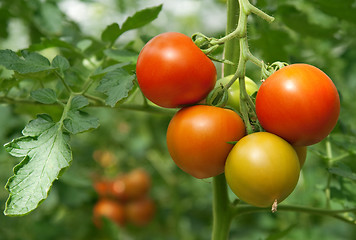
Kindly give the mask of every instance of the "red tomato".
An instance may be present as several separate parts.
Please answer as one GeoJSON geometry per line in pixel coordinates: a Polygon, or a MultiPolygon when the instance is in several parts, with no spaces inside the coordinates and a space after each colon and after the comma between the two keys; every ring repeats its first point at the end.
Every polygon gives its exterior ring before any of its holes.
{"type": "Polygon", "coordinates": [[[127,218],[128,221],[135,225],[139,226],[143,226],[147,224],[151,221],[154,216],[156,208],[154,202],[149,198],[140,198],[142,199],[137,199],[128,203],[125,207],[125,211],[127,218]]]}
{"type": "Polygon", "coordinates": [[[340,102],[337,90],[331,79],[323,72],[319,69],[313,66],[305,64],[294,64],[283,68],[275,72],[262,83],[256,97],[256,108],[257,116],[263,128],[267,131],[275,134],[283,138],[294,145],[305,146],[311,145],[319,142],[327,136],[332,130],[337,122],[340,110],[340,102]]]}
{"type": "Polygon", "coordinates": [[[121,200],[130,200],[139,198],[147,194],[151,186],[151,179],[147,172],[141,168],[137,168],[128,173],[128,174],[117,177],[112,183],[111,190],[112,194],[121,200]]]}
{"type": "Polygon", "coordinates": [[[158,35],[149,41],[140,52],[137,62],[136,71],[138,83],[142,92],[149,100],[158,105],[163,107],[172,108],[196,103],[205,98],[214,87],[216,80],[216,69],[213,63],[194,43],[189,37],[183,34],[174,32],[169,32],[158,35]]]}
{"type": "Polygon", "coordinates": [[[225,159],[234,145],[227,142],[237,141],[245,135],[245,127],[243,122],[238,114],[231,110],[217,107],[202,105],[196,105],[190,107],[184,108],[177,112],[170,122],[167,131],[167,142],[169,153],[176,164],[184,171],[197,178],[206,178],[215,176],[224,172],[225,159]]]}
{"type": "Polygon", "coordinates": [[[117,224],[122,226],[125,222],[125,209],[122,204],[116,201],[108,199],[103,198],[98,201],[93,208],[94,222],[97,227],[101,227],[102,223],[102,218],[105,217],[109,219],[117,224]]]}

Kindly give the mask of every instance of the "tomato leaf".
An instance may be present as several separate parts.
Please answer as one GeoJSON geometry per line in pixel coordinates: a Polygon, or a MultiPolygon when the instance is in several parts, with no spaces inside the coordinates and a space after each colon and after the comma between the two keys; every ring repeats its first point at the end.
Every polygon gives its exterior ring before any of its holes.
{"type": "Polygon", "coordinates": [[[81,109],[88,105],[89,105],[89,103],[88,99],[81,95],[78,95],[73,98],[71,102],[70,110],[68,112],[66,117],[63,122],[64,126],[65,129],[72,134],[76,134],[84,132],[99,127],[99,119],[90,115],[89,114],[85,112],[80,110],[81,109]]]}
{"type": "Polygon", "coordinates": [[[127,62],[131,63],[136,64],[138,56],[138,54],[137,53],[122,49],[106,49],[105,51],[104,49],[104,54],[108,57],[119,62],[127,62]]]}
{"type": "Polygon", "coordinates": [[[134,75],[130,75],[128,72],[121,68],[118,68],[106,74],[103,78],[96,90],[103,93],[107,95],[106,102],[106,104],[111,106],[111,108],[115,106],[117,102],[127,97],[128,97],[130,90],[132,89],[134,85],[133,81],[134,79],[134,75]]]}
{"type": "Polygon", "coordinates": [[[72,155],[70,147],[68,144],[70,136],[62,131],[59,124],[52,121],[50,115],[39,115],[36,119],[29,122],[23,131],[24,136],[20,137],[5,145],[5,149],[12,155],[16,157],[25,157],[14,169],[14,175],[7,181],[6,188],[10,194],[6,204],[5,215],[17,216],[27,214],[36,208],[43,200],[47,198],[50,189],[53,183],[58,177],[63,170],[69,166],[72,160],[72,155]]]}
{"type": "Polygon", "coordinates": [[[332,167],[328,169],[329,172],[336,175],[346,178],[356,181],[356,173],[352,172],[352,171],[349,167],[345,165],[340,163],[336,167],[332,167]]]}
{"type": "Polygon", "coordinates": [[[137,12],[132,16],[128,17],[124,23],[123,22],[120,32],[119,36],[120,35],[125,32],[134,29],[139,28],[149,23],[158,17],[159,14],[162,9],[162,4],[155,7],[147,8],[137,12]]]}
{"type": "Polygon", "coordinates": [[[64,121],[64,125],[65,129],[69,131],[71,134],[75,134],[84,132],[99,127],[99,119],[95,117],[91,116],[87,113],[82,111],[77,110],[71,111],[69,111],[67,117],[64,121]]]}
{"type": "Polygon", "coordinates": [[[55,92],[53,89],[45,88],[41,88],[43,89],[38,89],[34,91],[33,90],[30,94],[32,98],[41,103],[48,104],[52,104],[56,102],[57,101],[57,97],[55,92]]]}
{"type": "Polygon", "coordinates": [[[53,59],[52,64],[52,66],[55,68],[60,69],[58,70],[62,73],[66,70],[70,68],[70,65],[68,61],[65,57],[58,55],[53,59]]]}
{"type": "Polygon", "coordinates": [[[102,33],[101,37],[102,41],[109,42],[113,43],[120,35],[120,27],[117,23],[113,23],[113,24],[107,26],[105,30],[102,33]]]}
{"type": "Polygon", "coordinates": [[[39,54],[34,52],[22,51],[21,52],[24,59],[20,58],[16,53],[11,50],[0,50],[0,64],[6,67],[7,69],[16,71],[22,74],[33,73],[52,69],[52,68],[48,59],[43,56],[39,54]]]}
{"type": "Polygon", "coordinates": [[[88,105],[89,105],[89,103],[88,99],[81,95],[77,95],[79,96],[76,96],[72,99],[70,109],[73,110],[77,110],[82,108],[88,105]]]}
{"type": "Polygon", "coordinates": [[[60,34],[63,28],[63,15],[59,8],[53,3],[45,2],[43,2],[43,3],[39,5],[38,14],[34,15],[34,22],[41,30],[53,35],[56,34],[60,34]]]}

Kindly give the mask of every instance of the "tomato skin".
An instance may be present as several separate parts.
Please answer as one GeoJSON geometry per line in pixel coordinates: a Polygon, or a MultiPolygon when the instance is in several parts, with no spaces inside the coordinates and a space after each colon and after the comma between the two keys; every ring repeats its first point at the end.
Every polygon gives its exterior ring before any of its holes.
{"type": "Polygon", "coordinates": [[[260,87],[256,97],[256,110],[257,116],[263,128],[267,131],[275,134],[283,138],[292,144],[298,146],[308,146],[319,142],[327,136],[332,130],[337,122],[340,110],[340,102],[337,90],[331,79],[326,74],[316,67],[306,64],[294,64],[282,68],[274,73],[264,81],[260,87]]]}
{"type": "Polygon", "coordinates": [[[167,144],[169,152],[176,165],[184,171],[197,178],[201,179],[215,176],[223,173],[226,157],[234,145],[227,143],[231,141],[237,141],[245,135],[245,127],[243,122],[238,114],[231,110],[217,107],[202,105],[197,105],[184,108],[177,112],[171,120],[167,130],[167,144]]]}
{"type": "Polygon", "coordinates": [[[244,137],[237,142],[231,151],[226,161],[225,170],[225,174],[227,182],[233,192],[242,200],[252,205],[259,207],[265,207],[272,206],[275,200],[279,203],[283,201],[294,189],[299,179],[300,166],[298,157],[292,146],[287,142],[281,138],[273,134],[265,132],[257,132],[244,137]]]}
{"type": "Polygon", "coordinates": [[[128,221],[137,226],[142,226],[146,225],[151,221],[154,216],[156,209],[155,203],[150,198],[146,197],[145,198],[137,199],[126,204],[125,209],[126,216],[128,221]]]}
{"type": "Polygon", "coordinates": [[[111,187],[111,191],[112,195],[121,200],[126,201],[136,199],[141,197],[147,194],[151,186],[151,179],[147,172],[143,169],[137,168],[124,175],[118,177],[112,181],[111,187]]]}
{"type": "MultiPolygon", "coordinates": [[[[226,104],[228,106],[232,107],[237,110],[239,111],[240,109],[240,91],[239,80],[237,79],[228,90],[228,100],[226,104]]],[[[251,79],[247,77],[245,77],[245,83],[246,91],[250,96],[254,93],[258,91],[258,87],[256,83],[251,79]]],[[[227,85],[234,75],[230,75],[218,80],[216,85],[220,86],[220,84],[227,85]]]]}
{"type": "Polygon", "coordinates": [[[147,43],[141,51],[137,60],[136,71],[138,83],[143,94],[152,102],[162,107],[173,108],[196,103],[205,98],[214,87],[216,80],[216,69],[213,63],[194,43],[189,37],[183,34],[174,32],[167,32],[156,36],[147,43]]]}
{"type": "Polygon", "coordinates": [[[126,219],[125,214],[125,209],[123,205],[116,201],[110,199],[102,198],[95,205],[93,209],[93,215],[94,219],[93,220],[95,225],[100,228],[102,225],[102,217],[105,217],[116,223],[117,225],[122,226],[124,225],[126,219]]]}
{"type": "Polygon", "coordinates": [[[305,146],[293,146],[293,147],[297,154],[299,161],[301,170],[304,165],[306,159],[307,153],[307,147],[305,146]]]}

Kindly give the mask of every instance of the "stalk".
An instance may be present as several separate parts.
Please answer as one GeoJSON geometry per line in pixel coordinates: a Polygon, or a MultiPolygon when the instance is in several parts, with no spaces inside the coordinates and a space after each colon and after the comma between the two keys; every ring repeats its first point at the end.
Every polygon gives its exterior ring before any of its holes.
{"type": "MultiPolygon", "coordinates": [[[[213,221],[212,240],[226,240],[228,239],[232,217],[231,211],[232,209],[231,204],[228,198],[227,185],[224,173],[213,178],[213,221]]],[[[238,0],[227,0],[227,22],[226,33],[227,35],[232,32],[237,28],[239,18],[238,14],[239,10],[239,4],[238,0]]],[[[239,57],[240,53],[239,48],[239,38],[233,38],[226,42],[224,46],[224,57],[225,59],[236,63],[236,61],[239,57]]],[[[223,64],[223,75],[226,76],[236,73],[236,66],[228,64],[223,64]]]]}
{"type": "Polygon", "coordinates": [[[213,201],[213,223],[212,240],[227,240],[229,235],[230,227],[233,215],[232,214],[232,209],[231,204],[229,200],[227,190],[227,186],[224,173],[213,178],[213,194],[214,192],[213,201]]]}

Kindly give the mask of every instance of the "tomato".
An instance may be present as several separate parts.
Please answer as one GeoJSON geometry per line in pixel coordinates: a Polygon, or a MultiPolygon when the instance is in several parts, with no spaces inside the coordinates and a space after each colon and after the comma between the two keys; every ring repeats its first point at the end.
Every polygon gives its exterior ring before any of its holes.
{"type": "Polygon", "coordinates": [[[107,150],[97,150],[93,152],[93,159],[99,163],[102,167],[106,168],[111,166],[115,164],[116,160],[116,159],[115,155],[111,152],[107,150]]]}
{"type": "Polygon", "coordinates": [[[151,221],[154,216],[155,212],[156,209],[155,204],[150,198],[146,197],[147,198],[143,198],[132,201],[126,204],[125,209],[126,216],[128,221],[137,226],[142,226],[146,225],[151,221]]]}
{"type": "Polygon", "coordinates": [[[226,161],[225,170],[226,179],[228,184],[237,197],[249,204],[259,207],[265,207],[272,206],[276,199],[278,203],[282,202],[294,190],[299,178],[300,166],[297,154],[291,145],[283,139],[271,133],[265,132],[257,132],[244,137],[237,142],[231,151],[226,161]]]}
{"type": "Polygon", "coordinates": [[[319,142],[327,136],[333,129],[337,122],[340,110],[340,102],[337,90],[331,79],[325,73],[313,66],[305,64],[293,64],[278,70],[265,80],[260,87],[256,97],[256,110],[257,116],[263,128],[267,131],[275,134],[283,138],[294,145],[305,146],[311,145],[319,142]]]}
{"type": "Polygon", "coordinates": [[[245,127],[243,122],[238,114],[231,110],[217,107],[202,105],[197,105],[184,108],[178,111],[170,121],[167,131],[167,144],[169,152],[174,162],[184,171],[199,179],[211,177],[221,174],[224,170],[225,160],[233,145],[227,142],[237,141],[245,135],[245,127]]]}
{"type": "Polygon", "coordinates": [[[300,168],[302,168],[305,162],[307,154],[307,147],[305,146],[293,146],[293,147],[296,152],[297,153],[300,165],[300,168]]]}
{"type": "Polygon", "coordinates": [[[146,97],[154,103],[162,107],[173,108],[196,103],[205,98],[214,87],[216,80],[216,69],[213,63],[194,43],[189,37],[183,34],[174,32],[169,32],[158,35],[149,41],[140,52],[137,62],[136,69],[137,80],[141,90],[146,97]]]}
{"type": "Polygon", "coordinates": [[[106,196],[110,196],[111,192],[111,181],[107,180],[96,180],[93,185],[95,190],[99,196],[103,197],[106,196]]]}
{"type": "Polygon", "coordinates": [[[146,171],[140,168],[138,168],[133,170],[125,175],[119,176],[113,181],[111,189],[112,194],[118,198],[122,200],[127,200],[136,199],[141,197],[147,194],[149,190],[151,185],[151,181],[150,177],[146,171]]]}
{"type": "MultiPolygon", "coordinates": [[[[240,110],[240,91],[239,80],[237,79],[228,90],[228,100],[226,104],[226,105],[232,107],[237,110],[240,110]]],[[[250,96],[254,93],[257,92],[258,88],[257,84],[251,79],[247,77],[245,77],[245,81],[246,91],[250,96]]],[[[232,79],[233,75],[229,75],[217,81],[217,86],[220,86],[220,84],[225,85],[232,79]]]]}
{"type": "Polygon", "coordinates": [[[109,219],[118,225],[122,226],[125,222],[125,209],[123,205],[116,201],[104,198],[101,198],[95,205],[93,209],[93,219],[94,223],[97,227],[101,227],[102,225],[102,218],[105,217],[109,219]]]}

